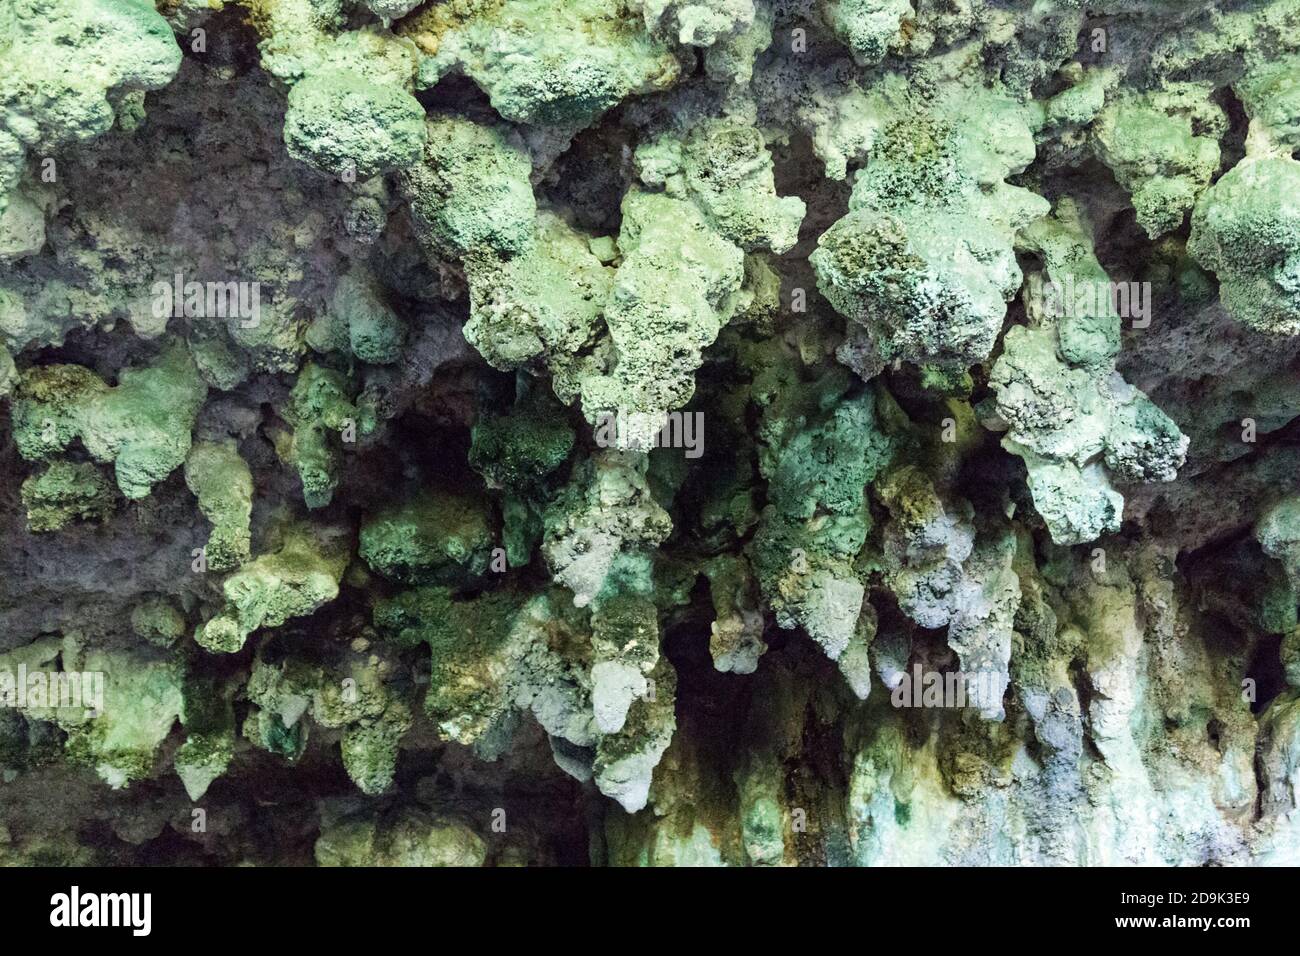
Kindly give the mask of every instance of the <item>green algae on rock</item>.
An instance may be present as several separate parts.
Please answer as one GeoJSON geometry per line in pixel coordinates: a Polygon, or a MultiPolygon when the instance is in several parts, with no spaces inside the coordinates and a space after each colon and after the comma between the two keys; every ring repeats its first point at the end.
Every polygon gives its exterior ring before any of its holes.
{"type": "Polygon", "coordinates": [[[23,483],[21,493],[31,531],[57,531],[73,520],[102,520],[113,512],[116,496],[112,487],[99,468],[90,463],[55,460],[42,473],[30,475],[23,483]]]}
{"type": "Polygon", "coordinates": [[[277,530],[275,547],[242,566],[222,582],[221,590],[226,602],[219,612],[199,626],[194,635],[196,643],[210,651],[237,652],[251,633],[262,627],[276,627],[291,618],[309,614],[338,595],[338,584],[349,557],[347,535],[334,528],[318,528],[305,524],[295,524],[277,530]]]}
{"type": "Polygon", "coordinates": [[[1300,862],[1300,61],[1300,1],[1279,0],[464,0],[0,0],[0,863],[388,866],[577,865],[1244,865],[1300,862]]]}
{"type": "Polygon", "coordinates": [[[231,570],[248,560],[253,489],[252,474],[232,441],[220,443],[202,443],[193,445],[185,463],[185,477],[187,485],[197,498],[199,508],[212,525],[212,531],[205,549],[208,567],[217,571],[231,570]]]}
{"type": "Polygon", "coordinates": [[[15,440],[21,454],[30,460],[49,460],[77,439],[97,462],[113,462],[118,486],[127,499],[140,499],[183,462],[191,444],[190,429],[208,391],[186,350],[173,345],[151,367],[123,369],[117,387],[109,387],[85,367],[73,365],[35,366],[19,384],[13,412],[15,440]]]}

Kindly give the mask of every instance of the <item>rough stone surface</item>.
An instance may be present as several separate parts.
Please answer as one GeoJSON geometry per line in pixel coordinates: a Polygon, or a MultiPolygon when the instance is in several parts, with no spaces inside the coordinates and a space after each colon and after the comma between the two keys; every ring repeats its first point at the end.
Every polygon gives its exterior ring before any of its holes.
{"type": "Polygon", "coordinates": [[[213,0],[0,0],[0,864],[393,866],[576,865],[1241,865],[1300,864],[1300,2],[1283,0],[213,0]]]}

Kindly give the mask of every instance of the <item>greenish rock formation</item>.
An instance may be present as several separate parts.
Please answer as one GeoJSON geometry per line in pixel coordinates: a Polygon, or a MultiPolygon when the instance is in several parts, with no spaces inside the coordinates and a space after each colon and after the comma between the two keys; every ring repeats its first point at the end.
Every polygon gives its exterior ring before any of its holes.
{"type": "Polygon", "coordinates": [[[96,461],[114,464],[118,487],[127,499],[143,498],[185,460],[191,444],[190,429],[208,390],[186,350],[172,346],[148,367],[123,369],[116,386],[110,387],[85,367],[76,365],[35,366],[19,383],[13,409],[14,436],[20,455],[34,461],[51,460],[77,440],[96,461]]]}
{"type": "Polygon", "coordinates": [[[1005,318],[1006,304],[1022,283],[1014,247],[1017,231],[1048,212],[1046,201],[1024,189],[1005,184],[1006,176],[1022,171],[1034,158],[1035,148],[1025,107],[997,89],[958,88],[931,103],[920,103],[890,83],[882,95],[879,136],[870,148],[870,161],[854,182],[849,214],[825,232],[811,258],[822,294],[850,321],[849,336],[840,350],[841,360],[868,379],[887,363],[900,360],[923,364],[969,366],[988,358],[1005,318]]]}
{"type": "Polygon", "coordinates": [[[410,583],[448,583],[482,574],[486,569],[489,549],[494,540],[488,514],[482,501],[469,497],[430,491],[416,499],[380,512],[362,525],[358,553],[374,571],[392,580],[410,583]]]}
{"type": "Polygon", "coordinates": [[[181,713],[183,671],[179,661],[148,651],[99,650],[83,647],[73,635],[62,640],[46,637],[0,656],[0,673],[7,676],[4,689],[8,706],[17,706],[27,720],[52,722],[65,733],[64,750],[69,760],[88,767],[108,786],[117,790],[152,774],[158,751],[181,713]],[[15,677],[24,671],[42,676],[41,680],[28,679],[22,696],[18,696],[15,677]]]}
{"type": "Polygon", "coordinates": [[[89,651],[79,662],[81,672],[104,674],[104,714],[70,726],[67,747],[69,755],[92,766],[100,777],[112,787],[121,787],[150,773],[158,750],[180,714],[182,703],[180,666],[174,661],[142,659],[129,655],[89,651]]]}
{"type": "Polygon", "coordinates": [[[112,513],[116,504],[116,495],[113,487],[99,468],[89,463],[56,460],[39,473],[31,475],[23,481],[21,495],[29,526],[33,532],[57,531],[76,520],[102,521],[112,513]]]}
{"type": "Polygon", "coordinates": [[[0,262],[15,262],[39,252],[46,240],[45,223],[45,212],[40,194],[30,194],[20,187],[10,194],[7,208],[0,214],[0,262]]]}
{"type": "Polygon", "coordinates": [[[335,290],[331,306],[333,318],[339,327],[346,330],[348,348],[359,361],[372,364],[392,364],[400,359],[407,330],[402,320],[384,300],[382,293],[374,279],[364,274],[350,274],[341,278],[335,290]]]}
{"type": "MultiPolygon", "coordinates": [[[[424,143],[423,110],[413,95],[417,56],[413,46],[370,24],[348,30],[348,18],[341,0],[289,0],[285,2],[249,2],[249,21],[261,36],[259,51],[262,67],[289,86],[283,126],[284,145],[290,155],[316,169],[349,183],[402,168],[415,159],[424,143]]],[[[395,14],[390,5],[378,14],[386,20],[395,14]]]]}
{"type": "Polygon", "coordinates": [[[579,465],[569,483],[559,493],[545,514],[545,536],[542,548],[555,580],[573,592],[575,605],[585,607],[624,590],[646,592],[652,588],[650,550],[667,538],[672,526],[668,513],[658,504],[646,480],[647,456],[634,452],[605,451],[579,465]]]}
{"type": "Polygon", "coordinates": [[[1256,529],[1256,535],[1265,551],[1272,556],[1285,561],[1293,561],[1300,556],[1300,499],[1289,497],[1276,503],[1263,514],[1256,529]]]}
{"type": "MultiPolygon", "coordinates": [[[[356,638],[346,652],[329,654],[325,660],[315,660],[303,651],[302,641],[290,635],[259,653],[246,689],[254,710],[254,719],[245,723],[244,734],[254,746],[293,761],[301,757],[314,734],[331,736],[339,744],[344,770],[364,794],[379,795],[387,790],[393,779],[401,738],[412,725],[411,707],[403,690],[394,683],[396,661],[377,647],[372,654],[366,637],[356,638]]],[[[233,728],[222,710],[216,739],[223,747],[233,728]]]]}
{"type": "Polygon", "coordinates": [[[404,170],[402,181],[420,237],[432,254],[456,259],[474,252],[511,256],[527,251],[532,240],[536,203],[529,181],[531,163],[519,134],[502,125],[480,123],[453,115],[429,116],[427,144],[421,156],[404,170]]]}
{"type": "Polygon", "coordinates": [[[132,609],[130,617],[131,628],[135,635],[153,644],[165,647],[175,644],[179,639],[188,633],[188,626],[185,616],[168,600],[155,597],[146,600],[132,609]]]}
{"type": "Polygon", "coordinates": [[[480,420],[472,429],[469,462],[483,477],[488,487],[523,492],[534,489],[565,462],[574,449],[575,433],[565,421],[554,403],[546,401],[541,392],[533,391],[508,414],[480,420]]]}
{"type": "Polygon", "coordinates": [[[1300,1],[1287,0],[335,0],[0,0],[0,862],[7,865],[344,866],[1244,866],[1300,863],[1300,1]]]}
{"type": "Polygon", "coordinates": [[[329,504],[337,486],[342,465],[342,441],[349,437],[355,442],[357,434],[370,430],[371,424],[348,397],[351,388],[347,376],[337,370],[309,362],[298,377],[284,409],[284,417],[294,428],[293,433],[280,433],[276,450],[280,457],[296,469],[301,483],[303,499],[309,508],[320,508],[329,504]]]}
{"type": "Polygon", "coordinates": [[[192,446],[184,467],[186,484],[198,500],[199,509],[213,526],[205,549],[207,566],[214,571],[232,570],[250,558],[250,523],[253,494],[253,479],[250,471],[232,441],[217,443],[199,443],[192,446]]]}
{"type": "Polygon", "coordinates": [[[42,155],[102,135],[113,125],[116,105],[130,92],[157,89],[172,80],[182,55],[165,20],[144,0],[56,0],[50,3],[13,2],[0,15],[5,37],[0,41],[0,71],[6,79],[0,86],[0,201],[0,214],[4,214],[9,192],[21,181],[25,156],[32,152],[42,155]]]}
{"type": "Polygon", "coordinates": [[[1261,331],[1293,336],[1300,329],[1300,285],[1296,277],[1300,272],[1300,247],[1296,245],[1297,225],[1296,189],[1300,184],[1300,163],[1287,156],[1263,156],[1244,159],[1206,192],[1194,213],[1189,252],[1220,279],[1223,304],[1238,321],[1261,331]]]}
{"type": "Polygon", "coordinates": [[[641,147],[636,154],[642,180],[649,186],[661,187],[671,196],[689,199],[695,203],[717,233],[746,250],[769,248],[776,253],[784,253],[795,244],[806,205],[796,196],[777,197],[773,177],[772,162],[760,132],[752,127],[728,120],[710,120],[692,129],[684,139],[669,135],[658,138],[641,147]]]}
{"type": "Polygon", "coordinates": [[[839,658],[849,644],[860,616],[866,589],[853,566],[872,524],[866,490],[889,458],[889,443],[877,424],[873,395],[868,391],[853,395],[846,375],[834,373],[817,385],[809,403],[818,419],[804,418],[805,427],[772,449],[770,463],[763,469],[767,477],[769,502],[749,549],[760,585],[781,627],[803,627],[833,661],[839,658]]]}
{"type": "Polygon", "coordinates": [[[988,424],[1007,432],[1002,445],[1024,460],[1035,505],[1057,544],[1080,544],[1119,530],[1124,499],[1111,482],[1172,481],[1186,454],[1189,441],[1165,413],[1113,371],[1120,344],[1120,317],[1111,298],[1111,283],[1089,247],[1086,228],[1073,204],[1028,232],[1025,240],[1043,256],[1046,276],[1031,280],[1029,309],[1043,310],[1038,327],[1020,326],[1010,329],[989,380],[996,396],[988,424]],[[1067,300],[1057,298],[1061,289],[1071,290],[1067,300]]]}
{"type": "Polygon", "coordinates": [[[665,89],[679,77],[679,61],[665,45],[652,37],[624,4],[608,0],[582,0],[558,5],[542,0],[477,0],[451,9],[430,8],[402,30],[422,51],[420,81],[432,85],[452,70],[464,71],[489,98],[494,109],[507,121],[580,128],[631,95],[665,89]]]}
{"type": "Polygon", "coordinates": [[[278,531],[273,549],[249,562],[223,580],[221,586],[224,604],[217,613],[199,626],[194,636],[199,645],[210,651],[232,653],[242,648],[249,635],[260,628],[281,626],[289,619],[309,614],[337,596],[339,581],[349,559],[348,538],[336,529],[297,524],[278,531]]]}
{"type": "Polygon", "coordinates": [[[864,66],[875,65],[886,55],[891,45],[899,45],[902,22],[915,16],[915,11],[908,0],[827,0],[822,4],[824,16],[834,32],[851,51],[856,62],[864,66]]]}
{"type": "Polygon", "coordinates": [[[635,9],[640,9],[647,29],[651,32],[676,37],[679,43],[701,47],[711,47],[747,29],[752,23],[756,14],[753,0],[681,0],[635,0],[630,5],[635,9]]]}
{"type": "Polygon", "coordinates": [[[504,259],[491,254],[471,256],[465,263],[470,297],[470,317],[463,328],[465,337],[494,368],[509,370],[520,368],[552,372],[560,389],[571,388],[569,380],[578,365],[578,357],[595,343],[603,329],[602,314],[612,281],[611,272],[593,252],[589,240],[557,217],[544,213],[538,217],[535,237],[521,254],[504,259]]]}
{"type": "Polygon", "coordinates": [[[315,859],[320,866],[372,866],[453,867],[482,866],[486,858],[486,844],[471,828],[457,821],[429,819],[426,815],[408,812],[391,821],[379,821],[369,818],[339,820],[321,833],[315,845],[315,859]]]}
{"type": "Polygon", "coordinates": [[[339,176],[349,175],[364,179],[409,165],[423,148],[425,132],[423,111],[417,101],[404,91],[372,82],[354,74],[340,71],[313,73],[293,86],[289,94],[284,133],[289,154],[317,168],[339,176]]]}
{"type": "Polygon", "coordinates": [[[588,420],[594,423],[614,414],[620,427],[615,447],[643,450],[651,447],[652,435],[662,427],[664,415],[684,407],[694,393],[693,373],[702,361],[702,351],[713,342],[733,312],[743,276],[742,249],[712,231],[694,205],[663,194],[631,190],[623,201],[619,248],[623,261],[614,276],[605,308],[610,347],[604,361],[579,379],[581,403],[588,420]]]}
{"type": "Polygon", "coordinates": [[[235,753],[235,722],[231,699],[233,687],[213,680],[191,678],[183,689],[183,703],[181,721],[186,733],[185,739],[176,752],[173,765],[189,799],[195,802],[201,800],[212,783],[226,772],[235,753]]]}
{"type": "Polygon", "coordinates": [[[1176,84],[1154,92],[1124,96],[1107,105],[1098,116],[1092,130],[1098,155],[1115,173],[1119,182],[1129,190],[1139,223],[1153,239],[1178,228],[1202,191],[1207,187],[1220,166],[1220,139],[1226,131],[1227,121],[1220,109],[1209,100],[1210,89],[1194,84],[1176,84]]]}
{"type": "Polygon", "coordinates": [[[1262,332],[1294,335],[1300,326],[1296,276],[1300,261],[1295,240],[1295,185],[1300,168],[1293,155],[1300,144],[1300,99],[1296,94],[1293,69],[1299,44],[1284,30],[1280,35],[1271,15],[1287,16],[1287,5],[1279,4],[1261,11],[1260,24],[1242,24],[1244,34],[1256,30],[1268,48],[1249,43],[1244,74],[1235,78],[1233,89],[1242,101],[1250,121],[1244,145],[1245,155],[1201,196],[1194,211],[1188,249],[1198,262],[1218,276],[1223,305],[1239,321],[1262,332]]]}

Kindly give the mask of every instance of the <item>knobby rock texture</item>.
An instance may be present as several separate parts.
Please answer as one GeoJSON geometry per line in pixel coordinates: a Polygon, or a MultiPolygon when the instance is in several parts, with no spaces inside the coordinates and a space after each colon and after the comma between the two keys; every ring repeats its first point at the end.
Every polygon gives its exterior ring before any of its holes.
{"type": "Polygon", "coordinates": [[[1254,865],[1300,863],[1300,0],[58,0],[0,0],[0,860],[12,864],[404,865],[1254,865]]]}

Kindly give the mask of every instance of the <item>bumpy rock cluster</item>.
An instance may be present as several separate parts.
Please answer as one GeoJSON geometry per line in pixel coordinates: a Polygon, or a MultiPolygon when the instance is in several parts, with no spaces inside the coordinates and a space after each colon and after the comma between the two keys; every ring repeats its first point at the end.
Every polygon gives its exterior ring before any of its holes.
{"type": "Polygon", "coordinates": [[[1300,862],[1300,0],[217,0],[0,0],[0,860],[8,863],[426,865],[1246,864],[1300,862]]]}

